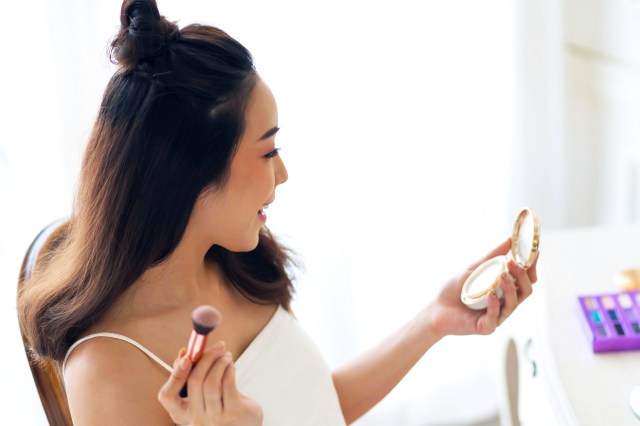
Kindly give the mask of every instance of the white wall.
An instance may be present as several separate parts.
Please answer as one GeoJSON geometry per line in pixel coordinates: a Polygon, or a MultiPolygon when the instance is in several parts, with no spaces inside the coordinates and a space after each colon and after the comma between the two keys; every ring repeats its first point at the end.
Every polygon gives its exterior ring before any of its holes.
{"type": "Polygon", "coordinates": [[[640,3],[623,0],[589,0],[585,2],[565,0],[564,7],[563,61],[566,84],[566,129],[565,136],[567,151],[573,161],[567,163],[569,184],[579,196],[580,203],[569,205],[568,217],[581,225],[620,224],[640,221],[640,121],[638,115],[640,108],[640,52],[637,41],[640,37],[640,3]]]}
{"type": "Polygon", "coordinates": [[[640,122],[637,118],[640,110],[640,51],[636,45],[640,35],[640,3],[626,0],[566,0],[562,1],[546,0],[535,2],[522,0],[517,2],[518,29],[517,54],[518,97],[520,106],[517,147],[515,153],[512,193],[512,201],[518,206],[522,197],[532,199],[547,227],[603,226],[640,221],[640,122]]]}

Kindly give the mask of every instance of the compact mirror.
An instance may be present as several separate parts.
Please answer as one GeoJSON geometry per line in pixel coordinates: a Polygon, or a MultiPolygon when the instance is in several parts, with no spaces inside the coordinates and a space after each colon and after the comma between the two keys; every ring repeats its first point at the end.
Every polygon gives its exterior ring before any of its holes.
{"type": "Polygon", "coordinates": [[[537,255],[539,244],[539,225],[537,215],[532,209],[526,208],[521,211],[518,216],[515,223],[512,238],[512,245],[511,250],[513,257],[517,263],[521,265],[524,269],[528,269],[533,263],[537,255]]]}
{"type": "MultiPolygon", "coordinates": [[[[503,298],[503,291],[499,285],[501,273],[509,271],[507,265],[509,260],[508,256],[497,256],[482,263],[471,273],[463,285],[461,295],[462,302],[473,309],[483,309],[487,307],[487,296],[494,289],[499,298],[503,298]]],[[[513,230],[510,256],[521,266],[525,269],[531,267],[536,258],[538,252],[540,235],[539,224],[536,213],[531,208],[525,208],[518,214],[513,230]]]]}

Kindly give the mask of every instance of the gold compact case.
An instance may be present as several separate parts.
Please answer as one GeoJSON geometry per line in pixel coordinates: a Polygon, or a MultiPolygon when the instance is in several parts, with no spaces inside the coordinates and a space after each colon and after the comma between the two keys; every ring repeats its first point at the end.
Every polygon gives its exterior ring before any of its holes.
{"type": "Polygon", "coordinates": [[[640,290],[640,269],[627,269],[629,270],[620,271],[614,275],[614,283],[617,287],[623,291],[631,291],[640,290]]]}
{"type": "Polygon", "coordinates": [[[488,260],[479,265],[469,276],[464,283],[461,292],[461,301],[472,309],[480,310],[487,308],[487,298],[490,292],[494,289],[497,296],[502,299],[504,295],[500,284],[500,278],[503,273],[508,273],[507,266],[510,256],[525,270],[532,266],[537,256],[540,238],[540,229],[537,215],[531,208],[525,208],[519,213],[515,223],[511,239],[511,250],[509,254],[495,257],[488,260]]]}

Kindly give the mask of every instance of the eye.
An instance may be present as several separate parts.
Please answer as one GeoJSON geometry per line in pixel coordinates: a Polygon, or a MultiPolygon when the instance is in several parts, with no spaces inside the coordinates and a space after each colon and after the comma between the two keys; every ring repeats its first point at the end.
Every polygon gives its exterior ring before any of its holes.
{"type": "Polygon", "coordinates": [[[278,155],[279,155],[280,148],[276,148],[263,156],[266,158],[272,158],[278,155]]]}

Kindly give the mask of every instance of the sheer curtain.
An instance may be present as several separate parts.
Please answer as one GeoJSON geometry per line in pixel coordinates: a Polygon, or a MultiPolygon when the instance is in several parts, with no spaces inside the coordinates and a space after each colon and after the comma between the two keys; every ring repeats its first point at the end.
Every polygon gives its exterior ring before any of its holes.
{"type": "Polygon", "coordinates": [[[546,228],[585,224],[583,218],[591,215],[590,207],[583,202],[593,188],[589,185],[588,172],[595,160],[585,147],[575,147],[565,141],[565,77],[563,65],[562,26],[561,2],[546,0],[535,2],[519,0],[515,4],[517,31],[516,61],[517,65],[517,96],[519,100],[518,129],[513,158],[511,198],[514,207],[526,202],[534,205],[546,228]]]}
{"type": "MultiPolygon", "coordinates": [[[[511,1],[328,1],[308,3],[281,0],[271,1],[208,2],[159,0],[160,12],[180,23],[201,22],[220,26],[247,46],[255,56],[257,68],[276,96],[280,113],[278,142],[291,179],[278,190],[276,203],[269,209],[269,226],[298,252],[306,267],[298,273],[295,313],[334,367],[392,332],[431,300],[444,281],[507,237],[518,206],[510,203],[513,143],[516,137],[515,48],[515,15],[511,1]]],[[[0,243],[3,283],[2,335],[8,342],[3,364],[16,366],[0,384],[0,400],[13,401],[8,413],[23,424],[40,424],[44,422],[21,348],[15,315],[15,285],[21,256],[36,232],[48,222],[69,212],[82,149],[104,87],[113,69],[106,60],[106,42],[117,28],[120,0],[35,1],[28,7],[16,2],[0,8],[12,18],[1,34],[9,42],[2,58],[3,112],[0,153],[3,238],[0,243]]],[[[359,422],[363,425],[379,424],[390,414],[400,424],[426,424],[438,422],[467,422],[495,414],[497,371],[494,354],[497,337],[447,338],[427,355],[385,402],[359,422]]]]}
{"type": "Polygon", "coordinates": [[[518,115],[518,143],[514,151],[512,201],[516,206],[526,198],[534,204],[547,227],[619,226],[640,221],[640,125],[637,117],[640,106],[640,56],[636,41],[640,35],[638,21],[640,8],[632,2],[592,2],[543,0],[535,2],[520,0],[516,3],[517,41],[517,85],[521,111],[518,115]]]}

